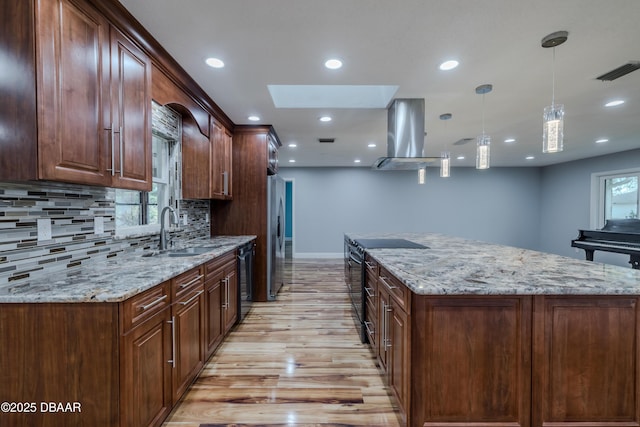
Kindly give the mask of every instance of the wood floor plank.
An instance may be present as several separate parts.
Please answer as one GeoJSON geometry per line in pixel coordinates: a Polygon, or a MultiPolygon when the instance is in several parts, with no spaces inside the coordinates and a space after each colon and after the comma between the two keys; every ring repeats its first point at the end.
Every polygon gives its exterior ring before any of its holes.
{"type": "Polygon", "coordinates": [[[254,304],[245,321],[231,332],[178,405],[173,410],[162,427],[283,426],[399,426],[398,415],[394,409],[383,381],[375,364],[375,360],[367,346],[360,342],[353,321],[346,287],[344,283],[342,260],[300,260],[288,265],[288,282],[281,290],[276,301],[254,304]]]}

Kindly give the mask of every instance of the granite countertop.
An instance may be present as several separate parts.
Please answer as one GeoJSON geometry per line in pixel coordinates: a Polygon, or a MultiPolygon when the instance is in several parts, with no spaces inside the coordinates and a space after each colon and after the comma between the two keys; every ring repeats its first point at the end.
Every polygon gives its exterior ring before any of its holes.
{"type": "Polygon", "coordinates": [[[430,249],[369,249],[368,253],[416,294],[427,295],[634,295],[640,294],[640,270],[571,258],[552,254],[432,233],[406,233],[356,234],[346,233],[346,237],[353,239],[364,238],[402,238],[423,244],[430,249]]]}
{"type": "Polygon", "coordinates": [[[198,255],[179,257],[170,257],[165,253],[158,253],[154,256],[145,256],[136,253],[125,257],[121,256],[105,261],[97,261],[67,272],[57,273],[52,277],[37,279],[15,285],[4,286],[0,288],[0,303],[39,303],[120,302],[202,264],[212,259],[253,240],[257,236],[220,236],[207,239],[199,239],[186,243],[185,246],[195,246],[211,248],[210,251],[198,255]]]}

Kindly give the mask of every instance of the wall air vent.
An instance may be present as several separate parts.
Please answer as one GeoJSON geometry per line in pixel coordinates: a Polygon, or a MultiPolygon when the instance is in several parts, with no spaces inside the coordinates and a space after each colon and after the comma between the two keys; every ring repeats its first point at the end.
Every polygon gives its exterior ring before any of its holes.
{"type": "Polygon", "coordinates": [[[600,76],[595,79],[605,81],[613,81],[640,68],[640,61],[631,61],[623,65],[600,76]]]}
{"type": "Polygon", "coordinates": [[[321,143],[333,143],[335,142],[335,138],[318,138],[318,141],[321,143]]]}
{"type": "Polygon", "coordinates": [[[472,141],[474,141],[474,138],[463,138],[453,143],[453,145],[457,145],[457,146],[466,144],[472,141]]]}

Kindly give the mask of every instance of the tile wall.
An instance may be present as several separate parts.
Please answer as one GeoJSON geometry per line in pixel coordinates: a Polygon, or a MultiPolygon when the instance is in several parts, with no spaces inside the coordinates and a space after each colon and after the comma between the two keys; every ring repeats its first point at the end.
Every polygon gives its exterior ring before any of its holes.
{"type": "MultiPolygon", "coordinates": [[[[156,249],[158,244],[158,233],[125,238],[115,238],[115,189],[57,183],[37,182],[32,183],[0,183],[0,286],[9,283],[13,284],[71,268],[137,251],[156,249]],[[51,223],[51,239],[39,241],[37,229],[38,219],[49,219],[51,223]],[[94,228],[96,217],[102,217],[104,232],[96,235],[94,228]]],[[[208,200],[181,200],[180,213],[187,214],[189,224],[172,233],[175,240],[186,240],[210,235],[210,224],[207,220],[210,212],[208,200]]]]}

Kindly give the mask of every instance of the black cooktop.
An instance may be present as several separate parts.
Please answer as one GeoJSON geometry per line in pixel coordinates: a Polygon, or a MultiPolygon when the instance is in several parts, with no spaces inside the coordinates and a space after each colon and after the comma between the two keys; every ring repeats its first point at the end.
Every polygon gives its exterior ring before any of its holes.
{"type": "Polygon", "coordinates": [[[384,248],[405,249],[429,249],[428,247],[418,243],[404,239],[377,238],[379,239],[355,239],[356,244],[362,248],[367,249],[380,249],[384,248]]]}

